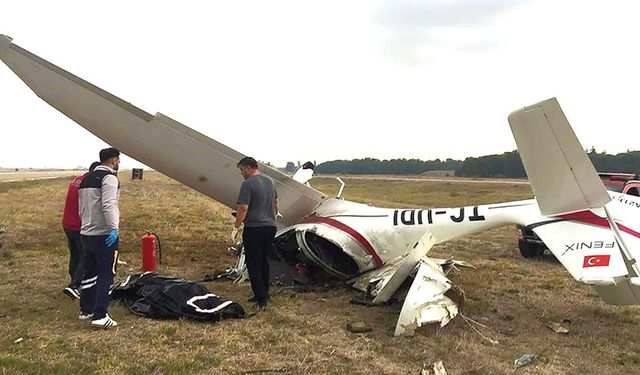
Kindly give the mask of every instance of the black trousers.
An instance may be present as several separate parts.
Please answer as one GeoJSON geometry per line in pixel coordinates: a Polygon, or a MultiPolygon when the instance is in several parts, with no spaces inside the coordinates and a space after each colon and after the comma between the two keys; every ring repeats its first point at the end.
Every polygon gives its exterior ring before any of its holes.
{"type": "Polygon", "coordinates": [[[80,288],[81,292],[80,303],[81,312],[94,314],[93,319],[100,319],[105,317],[110,299],[109,291],[117,270],[117,264],[118,250],[117,252],[118,240],[112,247],[108,247],[105,243],[107,235],[92,236],[81,235],[82,244],[85,251],[85,270],[80,288]]]}
{"type": "Polygon", "coordinates": [[[247,266],[252,289],[254,295],[259,303],[266,301],[269,292],[270,274],[268,256],[271,251],[276,231],[276,227],[245,227],[243,233],[243,241],[245,253],[245,262],[247,266]]]}
{"type": "Polygon", "coordinates": [[[65,233],[68,241],[69,255],[69,259],[68,272],[71,279],[70,286],[75,289],[78,289],[84,273],[84,252],[81,241],[81,236],[79,231],[75,231],[70,229],[64,228],[65,233]]]}

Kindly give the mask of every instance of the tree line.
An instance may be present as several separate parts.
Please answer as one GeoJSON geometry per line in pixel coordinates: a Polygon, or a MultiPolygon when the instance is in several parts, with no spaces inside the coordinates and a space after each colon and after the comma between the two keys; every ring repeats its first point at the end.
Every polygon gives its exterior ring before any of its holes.
{"type": "Polygon", "coordinates": [[[444,170],[455,170],[459,166],[461,162],[457,160],[449,159],[442,161],[439,159],[428,161],[424,161],[417,159],[401,159],[381,160],[373,158],[363,158],[365,159],[341,160],[337,160],[325,162],[317,165],[315,171],[322,174],[383,174],[402,175],[421,174],[427,171],[444,170]]]}
{"type": "MultiPolygon", "coordinates": [[[[464,160],[447,159],[443,161],[439,159],[424,161],[417,159],[401,159],[381,160],[373,158],[346,160],[335,160],[322,163],[316,166],[316,172],[322,174],[375,174],[409,175],[422,174],[429,171],[454,171],[456,176],[467,177],[493,177],[526,178],[526,174],[518,152],[514,150],[500,154],[489,155],[478,157],[469,157],[464,160]]],[[[587,153],[598,172],[617,172],[640,173],[640,151],[630,151],[614,155],[603,152],[598,152],[592,147],[587,153]]]]}

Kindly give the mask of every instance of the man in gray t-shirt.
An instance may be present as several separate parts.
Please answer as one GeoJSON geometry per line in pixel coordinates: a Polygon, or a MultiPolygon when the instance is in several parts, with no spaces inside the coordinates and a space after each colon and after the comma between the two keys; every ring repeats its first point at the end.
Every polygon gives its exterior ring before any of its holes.
{"type": "Polygon", "coordinates": [[[242,184],[237,201],[237,214],[231,237],[234,242],[239,229],[244,222],[243,241],[245,253],[245,259],[254,296],[248,302],[255,302],[260,309],[266,307],[269,296],[269,278],[270,272],[268,260],[268,256],[272,246],[276,231],[276,219],[279,208],[278,197],[273,180],[267,176],[260,174],[256,160],[250,157],[244,157],[236,164],[245,180],[242,184]]]}

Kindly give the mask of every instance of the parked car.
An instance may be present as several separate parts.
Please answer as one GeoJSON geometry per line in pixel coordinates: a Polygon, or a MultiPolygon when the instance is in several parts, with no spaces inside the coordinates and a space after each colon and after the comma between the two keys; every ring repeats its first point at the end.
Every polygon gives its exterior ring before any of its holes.
{"type": "Polygon", "coordinates": [[[635,174],[625,173],[598,173],[604,184],[607,189],[608,190],[625,194],[637,196],[640,196],[639,192],[640,182],[640,176],[635,174]]]}
{"type": "MultiPolygon", "coordinates": [[[[640,196],[640,176],[636,174],[626,173],[598,173],[607,190],[635,196],[640,196]]],[[[521,225],[516,225],[516,235],[518,239],[518,247],[522,256],[526,258],[536,258],[541,257],[548,248],[540,238],[531,230],[521,225]]]]}

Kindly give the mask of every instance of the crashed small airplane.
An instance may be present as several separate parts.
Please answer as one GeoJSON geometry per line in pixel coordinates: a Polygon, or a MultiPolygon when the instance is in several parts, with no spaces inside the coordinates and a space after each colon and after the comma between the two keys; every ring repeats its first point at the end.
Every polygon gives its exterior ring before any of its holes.
{"type": "MultiPolygon", "coordinates": [[[[408,277],[415,275],[403,305],[395,330],[395,335],[409,335],[424,323],[439,323],[442,327],[458,314],[458,291],[442,270],[449,262],[429,258],[428,253],[434,245],[466,235],[505,225],[518,224],[527,226],[537,234],[576,280],[592,286],[604,301],[614,304],[640,304],[640,271],[634,257],[640,247],[640,198],[607,192],[555,99],[550,99],[512,113],[508,119],[536,199],[504,203],[453,208],[409,209],[379,208],[327,196],[306,184],[312,173],[304,171],[293,179],[265,165],[260,165],[263,172],[275,181],[279,193],[282,215],[274,245],[274,254],[282,263],[293,266],[301,262],[311,262],[335,277],[368,294],[375,305],[388,301],[408,277]]],[[[101,139],[158,171],[232,208],[236,205],[237,190],[242,180],[235,165],[244,155],[159,113],[152,115],[73,75],[12,43],[12,38],[0,35],[0,59],[22,79],[39,97],[101,139]]]]}

